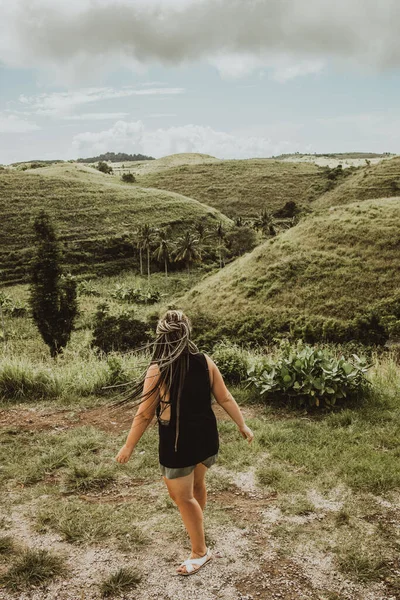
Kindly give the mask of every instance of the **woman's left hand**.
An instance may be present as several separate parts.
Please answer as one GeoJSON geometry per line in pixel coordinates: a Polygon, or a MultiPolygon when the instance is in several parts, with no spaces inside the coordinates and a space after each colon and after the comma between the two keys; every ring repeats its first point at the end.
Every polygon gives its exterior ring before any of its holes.
{"type": "Polygon", "coordinates": [[[126,463],[129,459],[133,451],[134,450],[128,448],[124,445],[119,452],[116,457],[116,461],[122,464],[126,463]]]}

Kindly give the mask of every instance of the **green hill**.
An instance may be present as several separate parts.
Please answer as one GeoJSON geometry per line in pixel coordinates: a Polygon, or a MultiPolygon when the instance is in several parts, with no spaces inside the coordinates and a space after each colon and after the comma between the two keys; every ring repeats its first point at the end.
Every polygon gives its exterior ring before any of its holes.
{"type": "Polygon", "coordinates": [[[379,337],[382,328],[374,314],[375,308],[381,314],[386,312],[395,319],[400,319],[400,298],[398,294],[400,283],[400,231],[398,225],[400,221],[400,198],[391,198],[355,203],[311,216],[303,220],[295,227],[256,248],[253,252],[238,259],[225,268],[202,281],[184,297],[181,304],[194,317],[198,325],[197,332],[211,331],[214,340],[225,333],[243,342],[254,340],[270,339],[277,333],[289,333],[307,338],[311,341],[322,339],[341,341],[366,338],[370,342],[379,337]]]}
{"type": "Polygon", "coordinates": [[[230,221],[219,212],[193,199],[175,193],[154,189],[144,189],[138,186],[126,185],[89,167],[65,163],[27,171],[8,170],[0,172],[0,213],[2,217],[2,226],[0,232],[0,268],[2,281],[15,282],[25,280],[27,264],[32,252],[32,217],[42,208],[46,209],[54,218],[58,226],[59,234],[64,243],[67,261],[74,271],[89,271],[99,273],[112,272],[124,265],[131,264],[134,251],[126,235],[132,233],[139,225],[147,223],[156,227],[170,225],[174,233],[184,232],[187,227],[201,219],[210,225],[222,221],[229,227],[230,221]]]}
{"type": "Polygon", "coordinates": [[[157,173],[163,171],[168,170],[175,167],[179,167],[187,165],[201,165],[216,162],[220,160],[207,154],[195,153],[177,153],[153,160],[139,161],[123,161],[111,164],[115,173],[120,175],[124,172],[130,172],[136,175],[153,173],[157,173]]]}
{"type": "Polygon", "coordinates": [[[289,201],[295,201],[299,207],[306,207],[329,188],[328,170],[306,163],[286,163],[270,159],[215,160],[198,164],[187,164],[162,170],[156,170],[156,161],[151,162],[152,171],[142,175],[137,170],[137,182],[144,187],[154,187],[188,195],[223,212],[232,218],[238,216],[255,217],[264,207],[273,212],[281,208],[289,201]]]}
{"type": "Polygon", "coordinates": [[[400,196],[400,156],[389,160],[385,160],[373,165],[357,170],[336,187],[319,198],[314,205],[316,207],[327,207],[346,204],[361,200],[366,200],[375,198],[400,196]]]}

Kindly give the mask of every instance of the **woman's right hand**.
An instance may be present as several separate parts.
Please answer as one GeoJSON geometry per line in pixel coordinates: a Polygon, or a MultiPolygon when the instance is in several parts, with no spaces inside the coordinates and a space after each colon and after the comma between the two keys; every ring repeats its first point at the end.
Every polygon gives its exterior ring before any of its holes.
{"type": "Polygon", "coordinates": [[[245,426],[239,428],[241,434],[246,440],[247,438],[248,443],[251,443],[254,437],[254,434],[252,430],[246,425],[243,425],[245,426]]]}
{"type": "Polygon", "coordinates": [[[116,461],[122,464],[124,464],[128,461],[132,454],[133,450],[133,448],[128,448],[125,444],[120,450],[117,455],[116,457],[116,461]]]}

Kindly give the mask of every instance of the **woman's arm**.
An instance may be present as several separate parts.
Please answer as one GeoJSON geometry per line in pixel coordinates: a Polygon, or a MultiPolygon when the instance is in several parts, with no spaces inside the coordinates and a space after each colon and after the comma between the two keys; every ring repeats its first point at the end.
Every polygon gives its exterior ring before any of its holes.
{"type": "MultiPolygon", "coordinates": [[[[121,463],[126,463],[129,459],[135,447],[151,421],[155,413],[158,390],[156,389],[153,393],[140,403],[139,407],[133,421],[131,428],[124,446],[121,449],[116,457],[116,460],[121,463]]],[[[147,372],[143,390],[143,395],[149,392],[157,382],[160,374],[159,369],[157,365],[151,365],[147,372]]]]}
{"type": "Polygon", "coordinates": [[[207,360],[210,377],[210,382],[212,393],[215,399],[228,414],[237,425],[243,437],[250,443],[254,437],[252,430],[246,425],[242,414],[240,408],[227,388],[220,372],[217,366],[208,355],[205,355],[207,360]]]}

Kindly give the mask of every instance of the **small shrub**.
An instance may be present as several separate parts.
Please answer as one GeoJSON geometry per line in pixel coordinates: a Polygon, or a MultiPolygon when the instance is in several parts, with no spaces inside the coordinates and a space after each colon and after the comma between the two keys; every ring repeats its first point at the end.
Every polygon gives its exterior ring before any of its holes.
{"type": "Polygon", "coordinates": [[[99,161],[97,168],[100,172],[107,174],[112,174],[113,172],[113,168],[107,163],[103,161],[99,161]]]}
{"type": "Polygon", "coordinates": [[[135,570],[127,568],[120,568],[117,572],[112,575],[101,584],[100,591],[102,597],[106,598],[115,597],[125,592],[128,592],[135,588],[141,581],[141,575],[135,570]]]}
{"type": "Polygon", "coordinates": [[[148,328],[146,323],[136,318],[130,313],[123,313],[117,316],[109,314],[109,308],[105,303],[98,306],[95,318],[92,345],[107,353],[115,350],[124,351],[138,348],[145,345],[151,338],[148,328]]]}
{"type": "Polygon", "coordinates": [[[127,382],[128,381],[128,377],[124,370],[122,362],[119,356],[109,356],[107,359],[107,366],[108,370],[107,379],[107,384],[112,386],[127,382]]]}
{"type": "Polygon", "coordinates": [[[150,290],[144,291],[139,288],[127,287],[121,284],[117,284],[115,288],[111,293],[111,297],[118,300],[122,302],[130,303],[145,304],[153,304],[159,302],[161,298],[160,292],[156,290],[150,290]]]}
{"type": "Polygon", "coordinates": [[[239,256],[254,249],[257,244],[257,235],[253,228],[243,225],[236,225],[225,235],[225,241],[231,257],[239,256]]]}
{"type": "Polygon", "coordinates": [[[221,342],[214,346],[212,353],[213,359],[217,365],[224,379],[229,383],[236,384],[247,378],[248,361],[243,351],[237,345],[226,342],[221,342]]]}
{"type": "Polygon", "coordinates": [[[101,294],[94,286],[91,280],[81,280],[77,285],[77,291],[79,295],[81,295],[97,297],[101,296],[101,294]]]}
{"type": "Polygon", "coordinates": [[[27,305],[20,302],[15,302],[8,296],[4,292],[0,292],[0,305],[3,311],[3,313],[15,318],[22,317],[26,316],[28,312],[28,308],[27,305]]]}
{"type": "Polygon", "coordinates": [[[330,350],[311,347],[300,342],[295,346],[290,345],[287,341],[282,341],[278,356],[273,360],[263,360],[249,369],[249,381],[258,391],[263,398],[273,397],[287,404],[309,407],[332,407],[339,401],[357,396],[364,393],[369,382],[365,376],[370,366],[365,361],[354,354],[351,360],[334,356],[330,350]]]}
{"type": "Polygon", "coordinates": [[[131,173],[123,173],[121,177],[121,180],[127,183],[135,183],[136,181],[136,180],[135,176],[131,173]]]}
{"type": "Polygon", "coordinates": [[[299,211],[296,202],[292,201],[287,201],[284,206],[276,211],[275,210],[274,216],[278,218],[293,218],[299,211]]]}

